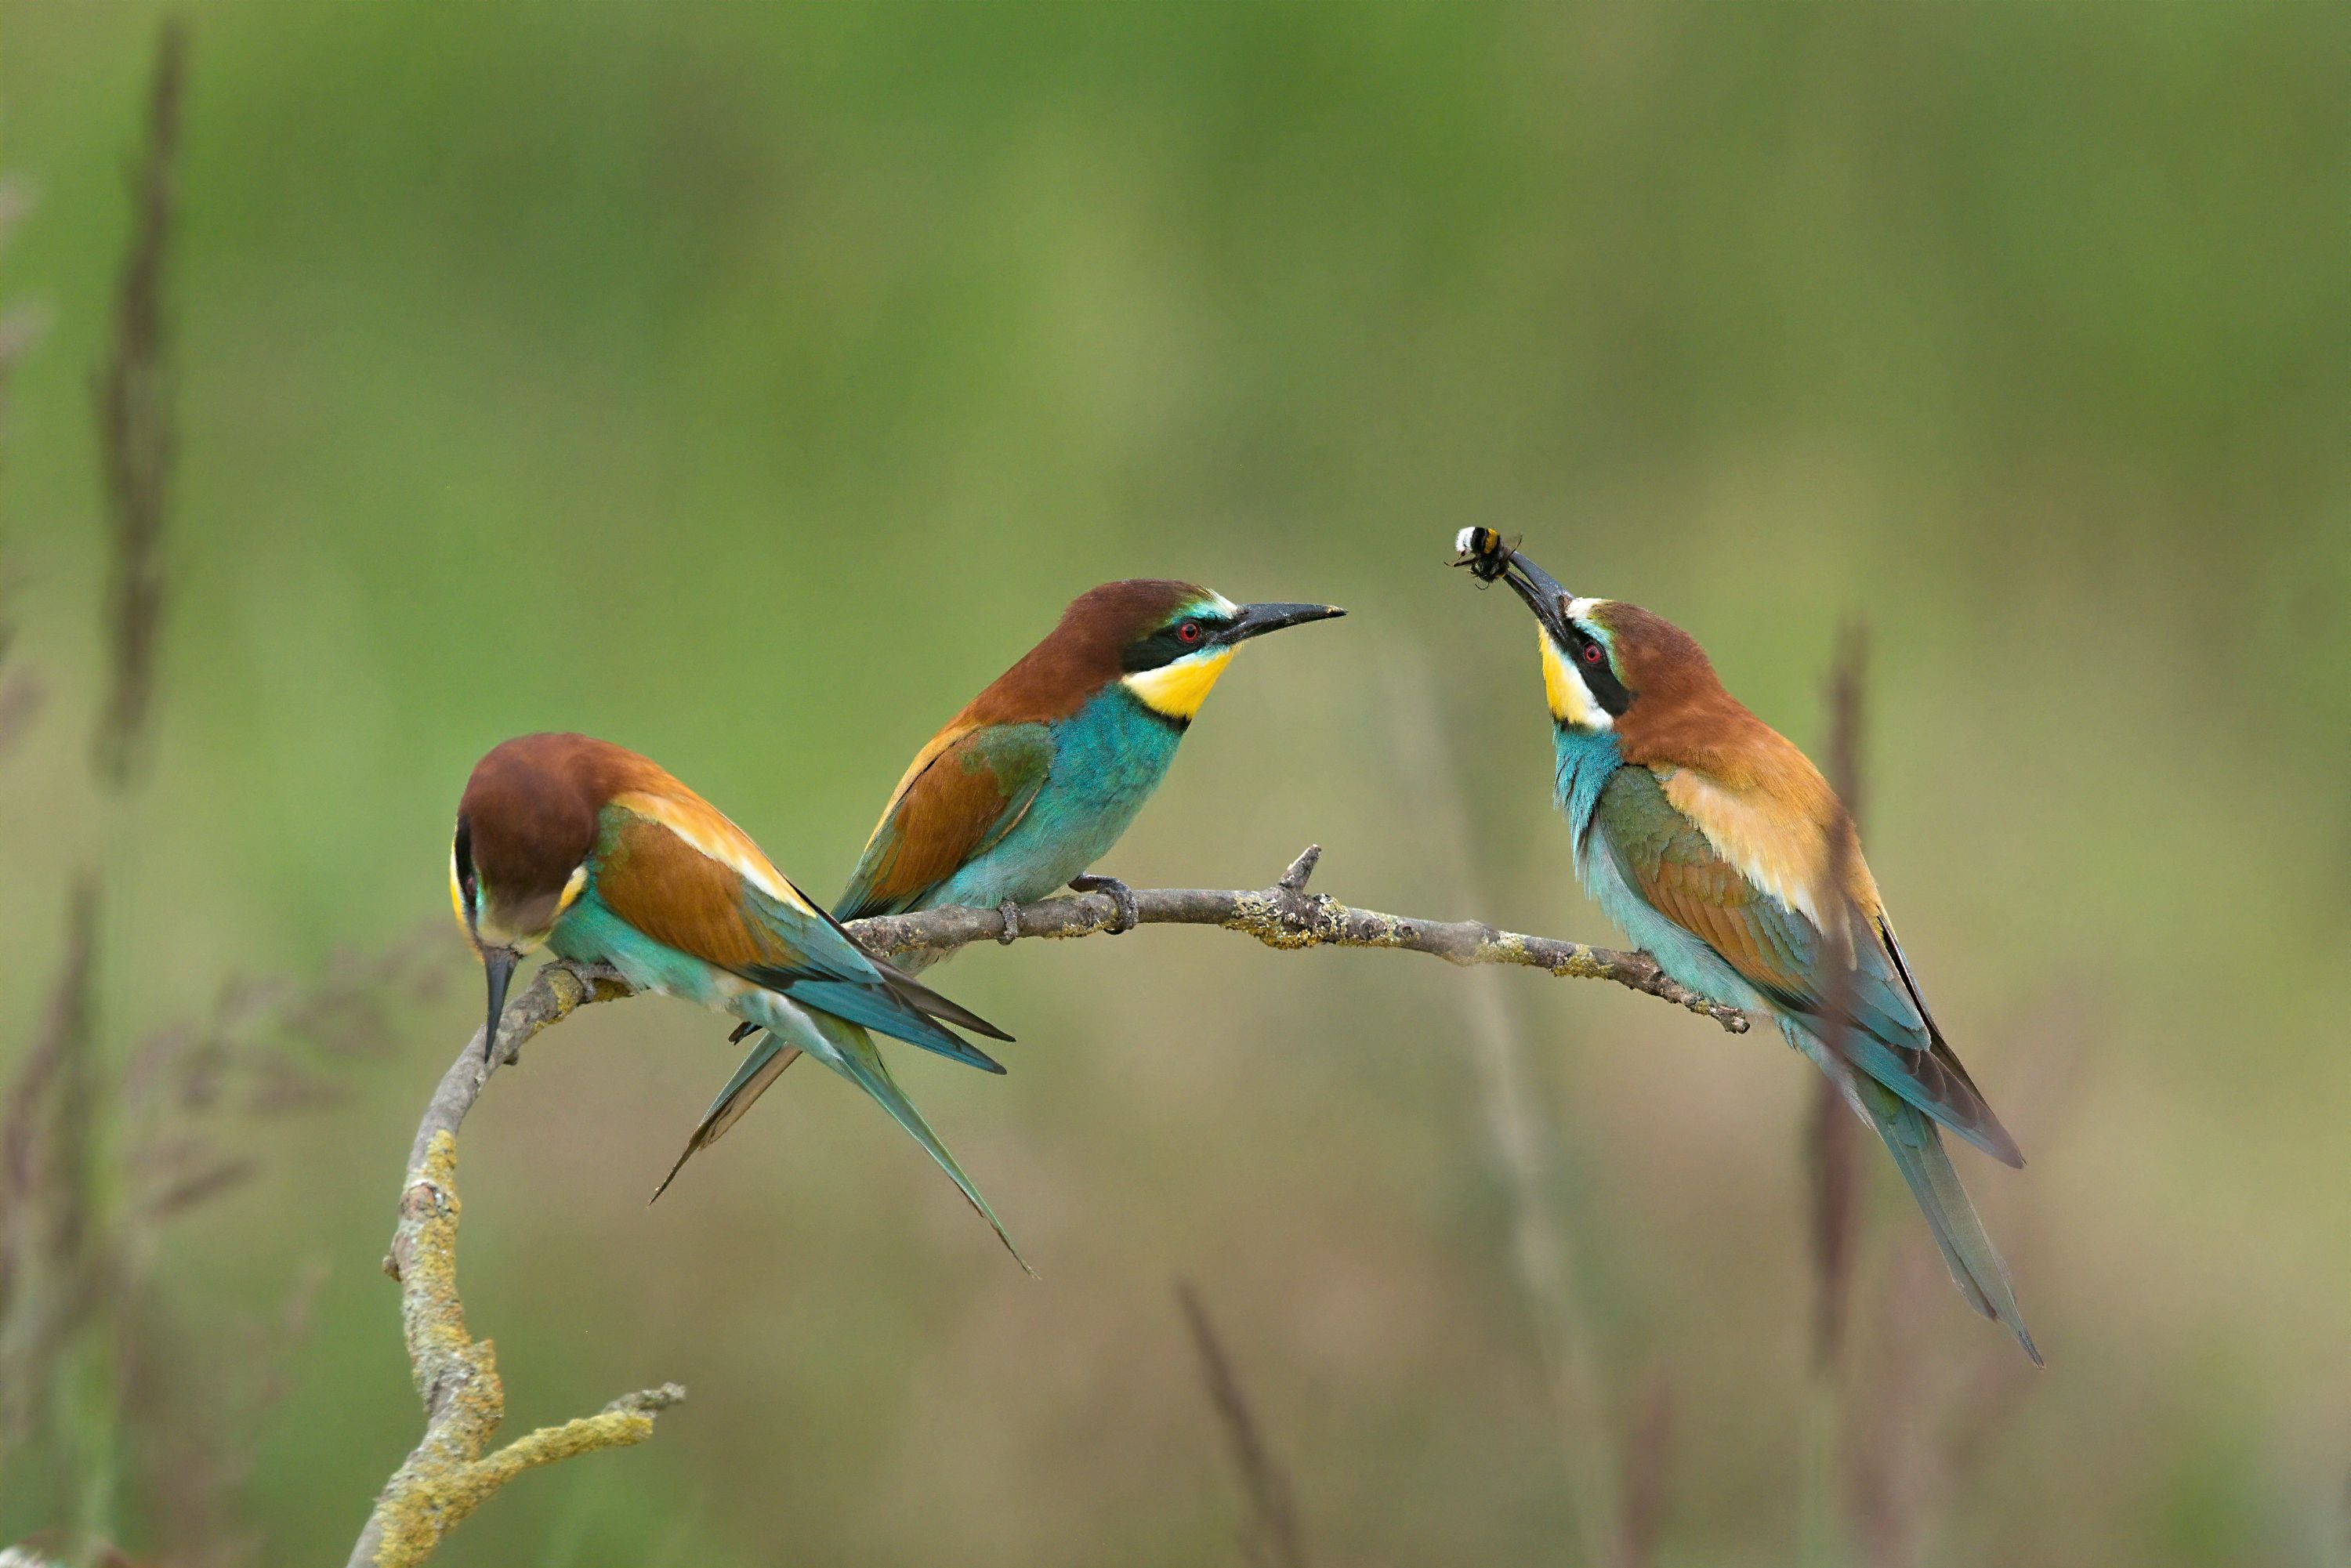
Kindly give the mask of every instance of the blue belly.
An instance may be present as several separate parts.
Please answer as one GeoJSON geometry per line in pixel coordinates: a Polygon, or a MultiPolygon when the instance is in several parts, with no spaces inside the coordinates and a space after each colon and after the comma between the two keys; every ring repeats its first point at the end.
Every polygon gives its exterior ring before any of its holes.
{"type": "Polygon", "coordinates": [[[957,904],[993,907],[1008,899],[1026,904],[1050,894],[1092,868],[1108,853],[1166,774],[1183,730],[1153,714],[1122,686],[1114,684],[1072,716],[1051,725],[1054,756],[1050,777],[1023,819],[1001,841],[958,871],[916,908],[957,904]]]}

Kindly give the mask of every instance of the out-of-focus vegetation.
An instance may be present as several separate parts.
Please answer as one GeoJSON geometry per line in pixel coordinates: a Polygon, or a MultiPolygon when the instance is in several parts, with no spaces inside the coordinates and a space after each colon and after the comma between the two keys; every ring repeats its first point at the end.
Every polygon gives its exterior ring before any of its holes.
{"type": "MultiPolygon", "coordinates": [[[[159,14],[147,5],[0,5],[0,169],[33,199],[0,256],[0,305],[37,307],[47,330],[13,363],[1,451],[0,1067],[14,1074],[45,1038],[78,878],[102,879],[89,1027],[109,1082],[244,984],[358,974],[444,908],[447,821],[471,760],[515,731],[581,727],[654,754],[733,815],[812,892],[836,888],[908,754],[1085,586],[1114,575],[1183,574],[1239,597],[1334,599],[1352,618],[1246,652],[1110,869],[1137,883],[1259,884],[1319,839],[1322,888],[1376,906],[1607,938],[1572,883],[1524,613],[1437,567],[1463,523],[1512,531],[1576,590],[1640,601],[1684,623],[1764,716],[1817,748],[1820,677],[1843,617],[1872,622],[1871,855],[1946,1028],[2033,1161],[2022,1175],[1965,1163],[2051,1366],[2016,1380],[2011,1346],[1917,1263],[1917,1219],[1877,1166],[1855,1301],[1853,1549],[1881,1561],[2094,1564],[2335,1561],[2351,1455],[2351,1074],[2338,999],[2351,949],[2351,12],[2339,7],[563,7],[209,5],[195,11],[168,304],[180,434],[146,782],[118,798],[88,783],[110,567],[94,419],[159,14]],[[1389,710],[1425,688],[1469,813],[1462,865],[1389,710]]],[[[1518,1270],[1525,1168],[1495,1153],[1458,973],[1408,956],[1272,953],[1214,934],[1155,932],[965,955],[936,977],[1021,1037],[1000,1081],[901,1051],[906,1080],[1040,1268],[1032,1282],[895,1131],[838,1082],[791,1080],[654,1209],[643,1201],[732,1060],[719,1022],[658,1000],[600,1009],[539,1042],[467,1125],[465,1278],[524,1426],[672,1377],[693,1391],[650,1446],[526,1478],[451,1539],[450,1563],[880,1562],[1191,1563],[1231,1559],[1241,1503],[1169,1281],[1196,1282],[1284,1460],[1320,1563],[1573,1561],[1576,1452],[1518,1270]]],[[[1609,988],[1509,974],[1544,1188],[1612,1448],[1661,1563],[1785,1563],[1803,1531],[1812,1328],[1802,1141],[1811,1084],[1786,1051],[1609,988]]],[[[271,1351],[222,1403],[139,1384],[89,1477],[19,1455],[0,1476],[0,1537],[91,1524],[144,1559],[332,1561],[417,1426],[381,1255],[413,1116],[478,1006],[470,981],[402,1003],[387,1051],[286,1047],[343,1092],[293,1116],[221,1108],[250,1177],[154,1231],[129,1334],[214,1385],[258,1331],[271,1351]],[[245,1451],[215,1509],[180,1507],[169,1483],[209,1436],[245,1451]],[[306,1333],[266,1330],[315,1265],[306,1333]]]]}

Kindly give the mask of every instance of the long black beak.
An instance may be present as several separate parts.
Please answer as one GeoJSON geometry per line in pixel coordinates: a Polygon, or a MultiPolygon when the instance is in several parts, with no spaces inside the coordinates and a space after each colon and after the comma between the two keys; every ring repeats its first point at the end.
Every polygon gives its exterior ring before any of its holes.
{"type": "Polygon", "coordinates": [[[1340,607],[1325,604],[1286,602],[1264,602],[1241,605],[1238,618],[1221,634],[1220,642],[1230,644],[1301,623],[1343,616],[1346,612],[1340,607]]]}
{"type": "Polygon", "coordinates": [[[1458,557],[1454,564],[1468,566],[1481,582],[1491,582],[1499,577],[1525,602],[1540,622],[1562,647],[1567,641],[1567,605],[1573,597],[1554,578],[1521,552],[1503,543],[1498,535],[1484,528],[1465,528],[1457,541],[1458,557]]]}
{"type": "Polygon", "coordinates": [[[1512,550],[1503,578],[1547,629],[1563,646],[1567,639],[1567,605],[1573,597],[1553,577],[1524,555],[1512,550]]]}
{"type": "Polygon", "coordinates": [[[485,946],[481,953],[487,981],[487,1014],[484,1038],[484,1061],[488,1062],[494,1054],[509,985],[519,956],[513,949],[501,946],[485,946]]]}

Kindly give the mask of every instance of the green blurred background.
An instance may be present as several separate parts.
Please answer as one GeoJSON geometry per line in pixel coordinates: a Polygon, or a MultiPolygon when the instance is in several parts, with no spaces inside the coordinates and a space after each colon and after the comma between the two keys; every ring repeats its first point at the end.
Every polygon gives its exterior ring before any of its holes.
{"type": "MultiPolygon", "coordinates": [[[[37,200],[0,263],[0,298],[46,311],[0,438],[0,560],[43,709],[0,769],[0,1061],[38,1030],[71,877],[104,874],[99,1034],[116,1061],[243,975],[300,977],[445,919],[446,824],[472,759],[513,732],[580,727],[659,757],[826,894],[918,743],[1098,580],[1183,575],[1239,598],[1331,598],[1352,618],[1251,647],[1109,868],[1136,884],[1261,885],[1313,839],[1325,892],[1378,907],[1608,940],[1572,881],[1525,615],[1439,567],[1465,523],[1512,531],[1577,591],[1640,601],[1691,629],[1750,706],[1817,753],[1821,677],[1843,619],[1874,627],[1868,840],[1945,1027],[2034,1160],[2020,1176],[1961,1156],[2051,1364],[2033,1378],[1946,1287],[1899,1293],[1917,1218],[1880,1183],[1862,1283],[1859,1401],[1929,1477],[1904,1555],[1953,1564],[2338,1562],[2351,1422],[2351,1079],[2341,1029],[2351,909],[2351,9],[2336,6],[196,6],[170,307],[181,434],[152,775],[120,806],[86,781],[107,557],[92,417],[159,13],[144,5],[0,6],[0,169],[37,200]]],[[[496,1339],[516,1431],[671,1377],[693,1390],[649,1446],[524,1478],[450,1540],[451,1564],[1232,1562],[1241,1504],[1169,1285],[1192,1279],[1221,1323],[1325,1563],[1576,1562],[1566,1455],[1597,1433],[1665,1492],[1661,1563],[1776,1564],[1798,1552],[1810,1338],[1802,1071],[1784,1051],[1611,988],[1510,972],[1485,995],[1516,1027],[1575,1322],[1547,1325],[1514,1263],[1513,1205],[1475,1071],[1477,977],[1403,955],[1277,954],[1221,934],[1165,931],[964,955],[940,983],[1020,1036],[1002,1081],[901,1051],[903,1073],[1041,1271],[1030,1281],[900,1134],[840,1082],[799,1075],[653,1210],[643,1201],[733,1059],[717,1022],[660,1000],[599,1009],[542,1040],[466,1126],[464,1272],[475,1331],[496,1339]],[[1555,1409],[1541,1349],[1548,1333],[1590,1347],[1593,1398],[1555,1409]],[[1674,1412],[1662,1461],[1614,1437],[1656,1397],[1674,1412]]],[[[160,1233],[139,1331],[200,1364],[270,1316],[311,1259],[329,1269],[308,1332],[267,1342],[287,1386],[262,1420],[234,1527],[265,1563],[337,1561],[419,1426],[381,1257],[413,1118],[479,1005],[456,936],[438,925],[438,996],[402,1006],[394,1044],[335,1062],[336,1103],[233,1125],[258,1176],[160,1233]]],[[[196,1398],[129,1416],[106,1530],[143,1559],[226,1560],[152,1472],[196,1398]]],[[[0,1529],[72,1522],[57,1475],[28,1460],[0,1480],[0,1529]]]]}

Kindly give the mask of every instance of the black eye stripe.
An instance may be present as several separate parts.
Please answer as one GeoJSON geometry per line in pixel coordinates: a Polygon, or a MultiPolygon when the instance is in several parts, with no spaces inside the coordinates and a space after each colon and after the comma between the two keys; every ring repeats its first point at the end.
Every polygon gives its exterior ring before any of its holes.
{"type": "Polygon", "coordinates": [[[473,896],[476,883],[476,875],[470,851],[470,823],[462,815],[457,821],[453,845],[453,854],[461,888],[469,899],[473,896]]]}
{"type": "Polygon", "coordinates": [[[1572,661],[1594,700],[1613,717],[1621,716],[1631,706],[1634,695],[1617,678],[1604,644],[1572,621],[1567,627],[1572,661]],[[1587,659],[1587,650],[1598,650],[1603,656],[1595,663],[1587,659]]]}
{"type": "Polygon", "coordinates": [[[1121,653],[1122,670],[1129,674],[1156,669],[1209,645],[1211,634],[1228,623],[1223,619],[1204,613],[1184,615],[1151,634],[1130,643],[1121,653]],[[1188,642],[1182,634],[1185,629],[1193,628],[1195,634],[1188,642]]]}

